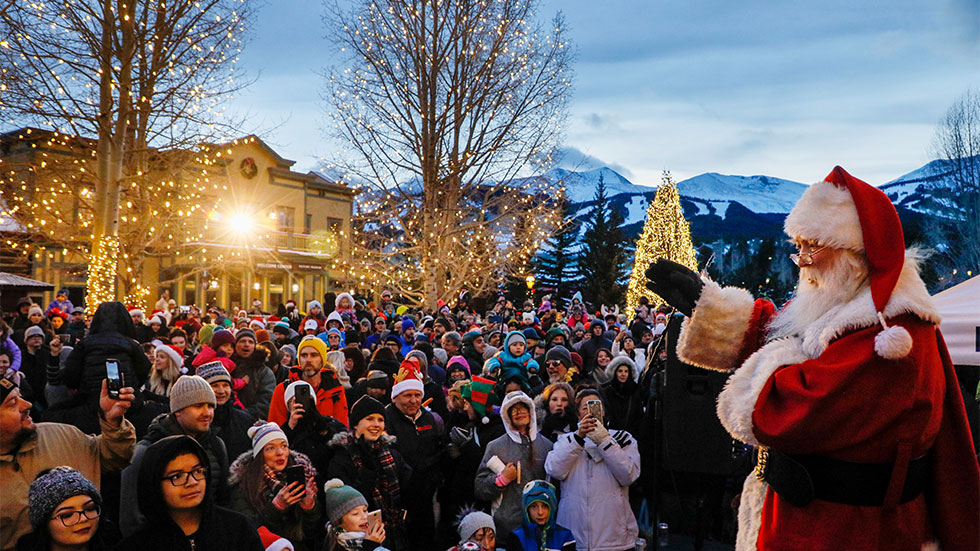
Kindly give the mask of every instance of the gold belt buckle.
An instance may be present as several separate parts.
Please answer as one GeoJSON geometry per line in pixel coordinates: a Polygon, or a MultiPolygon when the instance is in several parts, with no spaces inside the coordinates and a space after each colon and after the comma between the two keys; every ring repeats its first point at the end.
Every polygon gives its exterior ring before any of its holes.
{"type": "Polygon", "coordinates": [[[762,446],[756,447],[756,465],[754,471],[756,478],[760,481],[765,481],[765,479],[769,454],[768,448],[762,446]]]}

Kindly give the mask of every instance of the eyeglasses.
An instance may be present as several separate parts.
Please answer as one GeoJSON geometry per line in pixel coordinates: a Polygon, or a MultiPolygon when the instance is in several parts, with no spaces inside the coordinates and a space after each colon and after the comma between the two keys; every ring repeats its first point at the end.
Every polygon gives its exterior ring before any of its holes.
{"type": "Polygon", "coordinates": [[[205,479],[207,475],[207,469],[201,465],[191,470],[190,472],[182,471],[166,477],[162,477],[161,480],[169,480],[173,486],[185,486],[188,482],[190,477],[197,481],[201,481],[205,479]]]}
{"type": "Polygon", "coordinates": [[[68,511],[60,513],[50,518],[53,520],[58,518],[65,527],[70,527],[75,525],[82,521],[83,517],[89,520],[99,518],[101,514],[101,507],[94,503],[87,506],[81,511],[68,511]]]}
{"type": "Polygon", "coordinates": [[[560,361],[554,360],[550,360],[552,361],[546,361],[546,365],[550,367],[552,367],[562,365],[560,361]]]}
{"type": "Polygon", "coordinates": [[[790,254],[789,257],[794,264],[799,267],[806,267],[812,265],[814,260],[813,257],[828,247],[824,246],[806,253],[802,252],[798,253],[790,254]]]}

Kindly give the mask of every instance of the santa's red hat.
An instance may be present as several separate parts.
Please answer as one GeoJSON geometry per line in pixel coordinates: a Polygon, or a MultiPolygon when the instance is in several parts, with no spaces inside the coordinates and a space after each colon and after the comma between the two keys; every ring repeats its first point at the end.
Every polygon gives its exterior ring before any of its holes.
{"type": "Polygon", "coordinates": [[[156,344],[156,351],[165,352],[178,369],[182,368],[184,360],[183,351],[175,346],[166,344],[158,340],[153,340],[154,344],[156,344]]]}
{"type": "Polygon", "coordinates": [[[130,306],[127,310],[131,316],[136,315],[143,316],[144,313],[142,309],[136,306],[130,306]]]}
{"type": "Polygon", "coordinates": [[[393,398],[405,391],[412,390],[416,390],[423,394],[424,387],[418,361],[414,358],[410,358],[403,361],[400,366],[398,374],[394,377],[395,383],[392,388],[391,397],[393,398]]]}
{"type": "Polygon", "coordinates": [[[786,218],[784,229],[789,236],[813,241],[820,245],[850,250],[864,254],[868,263],[871,294],[875,310],[884,329],[875,339],[875,352],[885,359],[903,358],[911,351],[912,339],[903,327],[888,327],[884,319],[883,312],[890,299],[903,268],[905,253],[904,237],[899,216],[891,201],[884,192],[852,176],[838,165],[823,181],[810,186],[786,218]]]}
{"type": "Polygon", "coordinates": [[[265,526],[260,526],[257,530],[263,545],[266,551],[292,551],[294,548],[290,541],[269,531],[265,526]]]}

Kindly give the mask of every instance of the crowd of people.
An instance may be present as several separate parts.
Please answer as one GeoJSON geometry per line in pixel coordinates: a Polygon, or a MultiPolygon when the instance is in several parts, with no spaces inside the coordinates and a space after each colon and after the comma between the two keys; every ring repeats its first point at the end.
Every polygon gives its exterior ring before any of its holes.
{"type": "Polygon", "coordinates": [[[595,314],[577,294],[561,309],[548,298],[515,306],[504,295],[477,302],[464,291],[451,307],[441,302],[434,312],[399,305],[388,290],[376,302],[344,292],[300,305],[290,299],[270,314],[255,300],[249,310],[180,308],[165,292],[150,313],[115,302],[101,303],[92,316],[69,302],[63,289],[46,309],[24,298],[9,323],[0,321],[0,486],[0,548],[5,549],[140,549],[461,550],[465,551],[571,549],[622,551],[634,548],[638,534],[640,443],[646,433],[653,374],[664,368],[666,315],[645,302],[629,317],[603,307],[595,314]]]}

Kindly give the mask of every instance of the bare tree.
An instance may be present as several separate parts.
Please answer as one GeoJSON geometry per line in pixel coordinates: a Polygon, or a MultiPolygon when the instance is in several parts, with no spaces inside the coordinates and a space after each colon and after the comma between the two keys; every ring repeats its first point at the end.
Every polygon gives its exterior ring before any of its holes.
{"type": "Polygon", "coordinates": [[[246,84],[236,63],[251,12],[246,0],[209,0],[162,2],[151,0],[68,0],[61,2],[14,2],[0,16],[0,112],[11,122],[58,130],[47,143],[70,157],[28,168],[3,181],[4,199],[12,216],[46,240],[89,245],[91,258],[88,274],[89,309],[115,297],[116,276],[120,275],[130,288],[145,289],[139,279],[142,259],[164,241],[178,241],[174,231],[182,225],[168,223],[164,210],[179,218],[208,210],[208,191],[216,188],[203,173],[210,160],[188,150],[237,125],[223,116],[221,103],[246,84]]]}
{"type": "Polygon", "coordinates": [[[939,254],[938,267],[942,276],[951,284],[965,279],[980,272],[980,226],[977,222],[977,215],[980,211],[980,93],[971,90],[955,101],[939,123],[933,147],[936,155],[942,160],[947,175],[930,191],[936,195],[937,203],[946,206],[927,228],[927,234],[939,254]]]}
{"type": "Polygon", "coordinates": [[[367,286],[390,286],[417,303],[433,307],[438,299],[448,300],[462,287],[476,294],[500,284],[505,276],[527,270],[531,255],[559,222],[553,183],[527,176],[560,142],[570,94],[572,53],[565,37],[560,13],[547,27],[534,22],[535,1],[490,2],[475,0],[366,0],[347,12],[336,4],[329,7],[326,23],[348,66],[328,72],[326,96],[334,125],[331,133],[350,148],[341,166],[347,179],[365,188],[356,210],[352,273],[367,286]]]}

